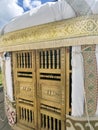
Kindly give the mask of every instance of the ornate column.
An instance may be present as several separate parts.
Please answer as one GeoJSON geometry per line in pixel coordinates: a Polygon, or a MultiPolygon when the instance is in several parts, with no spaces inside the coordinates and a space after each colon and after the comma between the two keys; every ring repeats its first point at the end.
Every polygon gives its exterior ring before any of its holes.
{"type": "Polygon", "coordinates": [[[85,99],[85,110],[86,114],[88,114],[90,116],[94,116],[96,112],[97,104],[97,87],[98,89],[97,84],[98,86],[97,81],[97,65],[95,51],[95,47],[97,46],[93,45],[85,45],[83,46],[82,47],[83,60],[84,64],[84,83],[85,99]]]}

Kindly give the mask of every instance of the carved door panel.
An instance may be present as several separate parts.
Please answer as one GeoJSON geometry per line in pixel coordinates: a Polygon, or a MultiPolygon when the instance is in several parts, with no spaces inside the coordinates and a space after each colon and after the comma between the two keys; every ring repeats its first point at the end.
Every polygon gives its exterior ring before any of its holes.
{"type": "Polygon", "coordinates": [[[33,51],[23,51],[21,52],[17,52],[13,53],[13,61],[14,73],[14,77],[15,93],[16,102],[17,118],[17,124],[24,126],[27,128],[33,129],[32,128],[36,129],[37,120],[37,116],[36,101],[36,87],[35,70],[35,52],[33,51]]]}
{"type": "Polygon", "coordinates": [[[13,54],[13,58],[14,78],[15,94],[15,98],[17,102],[16,104],[17,112],[17,124],[21,125],[22,127],[25,126],[27,130],[35,129],[38,130],[65,130],[65,104],[66,106],[65,97],[65,66],[66,54],[65,56],[66,51],[65,48],[57,48],[55,49],[47,49],[34,51],[30,51],[14,52],[13,54]]]}
{"type": "Polygon", "coordinates": [[[36,56],[37,64],[37,88],[38,106],[38,124],[39,130],[65,130],[65,93],[65,49],[63,48],[41,50],[37,51],[37,58],[36,56]]]}

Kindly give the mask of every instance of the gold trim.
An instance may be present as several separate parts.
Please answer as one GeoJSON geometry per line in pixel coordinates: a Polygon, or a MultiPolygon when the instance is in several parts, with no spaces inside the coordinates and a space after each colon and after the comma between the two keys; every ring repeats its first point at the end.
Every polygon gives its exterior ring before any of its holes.
{"type": "MultiPolygon", "coordinates": [[[[28,28],[27,28],[23,30],[19,30],[14,32],[8,33],[2,36],[1,35],[0,42],[0,51],[3,51],[4,49],[9,51],[13,50],[13,51],[18,47],[19,51],[21,49],[19,48],[20,46],[22,50],[24,47],[24,45],[27,49],[29,44],[30,45],[30,47],[32,43],[33,44],[32,47],[33,50],[33,46],[34,44],[34,49],[39,47],[40,48],[41,46],[44,47],[42,43],[44,42],[45,44],[48,43],[48,44],[44,46],[46,46],[50,43],[47,42],[54,43],[52,42],[57,42],[59,41],[60,46],[62,46],[61,42],[66,39],[67,43],[71,41],[69,40],[72,40],[72,43],[68,45],[74,45],[73,40],[75,40],[77,46],[77,39],[81,38],[82,36],[83,40],[82,42],[81,40],[81,45],[85,38],[88,39],[88,36],[91,40],[92,39],[91,36],[93,36],[96,38],[97,38],[98,32],[98,15],[92,15],[90,16],[85,16],[74,18],[69,19],[56,22],[54,22],[46,24],[35,26],[28,28]],[[14,46],[14,50],[13,48],[14,46]]],[[[64,46],[67,46],[67,44],[64,44],[64,46]]],[[[87,44],[86,42],[85,40],[85,44],[87,44]]],[[[91,42],[90,39],[89,41],[91,42]]],[[[91,44],[93,44],[92,42],[91,44]]]]}

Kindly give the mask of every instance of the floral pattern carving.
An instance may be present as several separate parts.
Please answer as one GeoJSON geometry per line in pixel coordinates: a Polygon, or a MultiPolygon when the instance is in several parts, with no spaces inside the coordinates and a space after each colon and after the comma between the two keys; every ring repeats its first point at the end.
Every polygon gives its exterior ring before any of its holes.
{"type": "Polygon", "coordinates": [[[65,20],[60,21],[37,26],[36,26],[22,30],[21,30],[14,32],[9,33],[4,35],[5,36],[1,36],[0,41],[0,48],[7,49],[8,46],[12,46],[21,45],[29,43],[35,43],[44,41],[50,41],[62,39],[75,38],[86,36],[97,36],[98,34],[98,15],[93,15],[88,17],[84,16],[71,19],[65,20]]]}

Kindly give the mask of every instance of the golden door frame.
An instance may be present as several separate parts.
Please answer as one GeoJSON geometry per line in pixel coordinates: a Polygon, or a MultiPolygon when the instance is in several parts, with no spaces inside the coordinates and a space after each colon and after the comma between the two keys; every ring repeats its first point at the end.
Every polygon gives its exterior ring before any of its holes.
{"type": "Polygon", "coordinates": [[[17,117],[17,124],[21,126],[31,130],[32,128],[38,130],[65,130],[66,128],[66,117],[65,115],[70,113],[71,112],[70,105],[70,97],[69,99],[70,93],[70,79],[71,74],[70,63],[70,54],[69,47],[65,48],[60,48],[42,49],[35,51],[36,50],[25,51],[21,51],[13,52],[12,54],[13,60],[13,66],[14,74],[13,72],[14,78],[14,85],[16,105],[17,117]]]}

